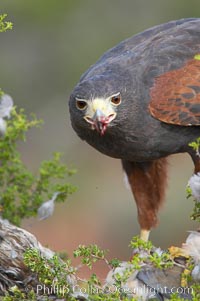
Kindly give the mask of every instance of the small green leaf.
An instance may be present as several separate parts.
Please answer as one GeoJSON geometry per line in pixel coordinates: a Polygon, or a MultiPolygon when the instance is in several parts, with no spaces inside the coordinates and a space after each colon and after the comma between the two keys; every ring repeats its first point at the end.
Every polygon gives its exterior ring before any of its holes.
{"type": "Polygon", "coordinates": [[[1,14],[0,17],[0,32],[4,32],[8,30],[11,30],[13,27],[13,23],[8,21],[5,21],[5,19],[7,16],[7,14],[1,14]]]}
{"type": "Polygon", "coordinates": [[[198,55],[197,53],[194,57],[195,60],[200,60],[200,52],[198,55]]]}

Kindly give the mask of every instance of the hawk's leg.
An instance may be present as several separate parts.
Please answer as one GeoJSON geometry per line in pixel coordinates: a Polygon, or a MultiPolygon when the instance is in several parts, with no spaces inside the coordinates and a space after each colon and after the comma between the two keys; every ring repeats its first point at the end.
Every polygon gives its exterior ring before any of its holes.
{"type": "Polygon", "coordinates": [[[131,162],[123,160],[122,163],[124,169],[128,177],[129,183],[131,187],[136,203],[138,212],[138,218],[141,229],[140,237],[144,240],[148,240],[149,233],[152,227],[155,227],[157,223],[157,214],[160,207],[164,199],[167,179],[167,163],[166,158],[162,158],[157,160],[149,162],[131,162]]]}

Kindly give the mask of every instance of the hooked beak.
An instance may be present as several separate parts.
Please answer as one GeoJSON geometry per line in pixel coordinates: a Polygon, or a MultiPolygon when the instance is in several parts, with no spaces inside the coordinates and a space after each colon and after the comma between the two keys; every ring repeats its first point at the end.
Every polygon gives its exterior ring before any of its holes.
{"type": "Polygon", "coordinates": [[[102,136],[104,135],[108,125],[116,116],[116,113],[111,114],[108,116],[107,116],[99,109],[98,108],[91,119],[89,116],[85,116],[84,119],[89,123],[92,125],[92,129],[98,130],[96,131],[100,133],[101,137],[102,136]]]}

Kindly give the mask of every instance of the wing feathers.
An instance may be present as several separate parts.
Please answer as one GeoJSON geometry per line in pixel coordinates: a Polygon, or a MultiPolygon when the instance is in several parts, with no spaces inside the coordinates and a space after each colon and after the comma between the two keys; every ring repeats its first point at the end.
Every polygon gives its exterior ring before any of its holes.
{"type": "Polygon", "coordinates": [[[163,74],[156,78],[153,86],[150,91],[151,101],[150,99],[149,109],[153,117],[167,123],[186,126],[195,125],[200,125],[200,60],[195,59],[191,59],[180,69],[170,71],[163,74]]]}

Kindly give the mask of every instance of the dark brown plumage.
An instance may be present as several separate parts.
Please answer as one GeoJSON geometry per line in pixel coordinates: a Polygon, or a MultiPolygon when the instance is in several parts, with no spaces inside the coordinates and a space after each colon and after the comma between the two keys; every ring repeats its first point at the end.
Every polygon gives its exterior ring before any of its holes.
{"type": "Polygon", "coordinates": [[[121,159],[124,169],[127,174],[137,204],[139,221],[142,230],[141,237],[148,240],[148,231],[157,224],[157,213],[164,198],[166,183],[166,156],[176,153],[188,152],[194,161],[196,173],[200,171],[200,159],[188,144],[200,135],[200,19],[183,19],[178,21],[174,21],[154,27],[126,40],[107,52],[83,75],[71,94],[69,103],[72,126],[80,137],[102,153],[112,157],[121,159]]]}

